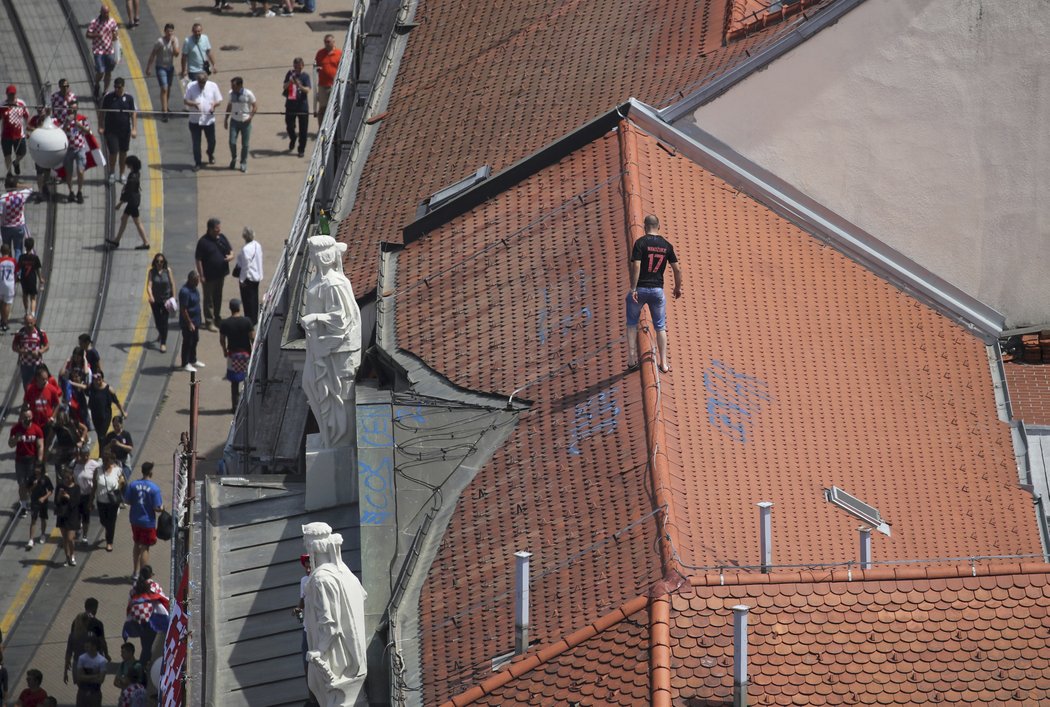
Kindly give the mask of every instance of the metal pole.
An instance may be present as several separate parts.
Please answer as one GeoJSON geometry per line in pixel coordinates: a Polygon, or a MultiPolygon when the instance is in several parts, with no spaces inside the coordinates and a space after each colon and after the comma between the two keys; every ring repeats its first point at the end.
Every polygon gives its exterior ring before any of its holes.
{"type": "Polygon", "coordinates": [[[190,372],[190,410],[189,433],[189,463],[187,493],[187,507],[195,498],[195,487],[197,460],[197,440],[199,405],[199,383],[196,372],[190,372]]]}
{"type": "Polygon", "coordinates": [[[869,527],[859,527],[859,542],[860,568],[864,571],[872,568],[872,540],[871,535],[872,529],[869,527]]]}
{"type": "Polygon", "coordinates": [[[529,642],[529,612],[530,590],[530,563],[531,553],[526,551],[515,552],[516,563],[515,572],[515,654],[520,655],[527,651],[529,642]]]}
{"type": "Polygon", "coordinates": [[[734,707],[747,707],[748,667],[748,621],[749,607],[745,605],[738,605],[733,607],[734,657],[733,675],[734,681],[734,696],[733,703],[734,707]]]}
{"type": "Polygon", "coordinates": [[[771,513],[773,502],[760,502],[756,504],[759,508],[760,524],[760,539],[761,569],[762,573],[770,573],[772,565],[771,513]]]}

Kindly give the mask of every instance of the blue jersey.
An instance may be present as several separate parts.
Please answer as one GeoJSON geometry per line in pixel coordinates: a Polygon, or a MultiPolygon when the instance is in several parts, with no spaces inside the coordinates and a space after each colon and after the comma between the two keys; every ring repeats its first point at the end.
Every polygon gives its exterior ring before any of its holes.
{"type": "Polygon", "coordinates": [[[162,496],[160,488],[153,481],[143,478],[130,483],[125,491],[125,499],[130,505],[130,520],[131,524],[139,527],[150,528],[156,527],[156,509],[162,505],[162,496]]]}

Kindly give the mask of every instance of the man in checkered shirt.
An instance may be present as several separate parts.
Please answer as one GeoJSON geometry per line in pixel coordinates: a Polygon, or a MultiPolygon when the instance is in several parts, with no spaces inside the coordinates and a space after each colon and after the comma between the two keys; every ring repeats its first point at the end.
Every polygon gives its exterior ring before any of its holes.
{"type": "Polygon", "coordinates": [[[94,60],[95,70],[94,94],[96,101],[100,98],[103,91],[108,92],[110,83],[111,74],[116,65],[116,45],[118,30],[118,25],[110,16],[108,7],[104,4],[100,8],[99,15],[89,25],[85,36],[92,41],[92,52],[94,60]],[[104,84],[100,91],[100,81],[104,84]]]}
{"type": "Polygon", "coordinates": [[[0,209],[2,209],[2,220],[0,220],[0,237],[3,243],[9,246],[16,260],[21,256],[26,232],[26,225],[24,207],[32,192],[29,188],[19,188],[18,178],[12,174],[7,174],[4,184],[6,191],[0,198],[0,209]]]}
{"type": "Polygon", "coordinates": [[[74,99],[68,103],[69,110],[62,127],[67,136],[68,142],[67,152],[64,160],[65,180],[69,193],[68,202],[83,203],[82,189],[84,178],[84,173],[87,167],[87,157],[89,150],[87,135],[91,133],[90,126],[86,117],[78,113],[78,101],[74,99]],[[77,177],[77,191],[74,196],[72,184],[74,171],[77,177]]]}
{"type": "Polygon", "coordinates": [[[72,101],[77,101],[76,96],[70,89],[68,79],[62,77],[58,82],[58,88],[50,97],[50,101],[51,116],[60,127],[65,120],[69,111],[68,104],[72,101]]]}
{"type": "Polygon", "coordinates": [[[15,85],[9,85],[6,90],[6,99],[0,108],[0,115],[2,115],[2,130],[0,130],[0,142],[8,175],[12,173],[12,163],[15,176],[21,174],[20,162],[26,153],[26,139],[29,114],[25,102],[17,98],[17,89],[15,85]]]}

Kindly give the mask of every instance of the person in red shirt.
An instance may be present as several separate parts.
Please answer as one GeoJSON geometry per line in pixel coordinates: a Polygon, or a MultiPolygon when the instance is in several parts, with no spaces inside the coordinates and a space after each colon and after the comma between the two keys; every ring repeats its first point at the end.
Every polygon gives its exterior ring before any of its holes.
{"type": "Polygon", "coordinates": [[[314,62],[317,73],[317,110],[316,114],[319,129],[324,116],[334,83],[337,71],[343,52],[335,46],[335,37],[331,34],[324,36],[324,47],[316,53],[314,62]]]}
{"type": "Polygon", "coordinates": [[[44,457],[44,431],[34,423],[32,409],[27,405],[23,405],[19,416],[19,420],[11,429],[9,439],[9,447],[15,449],[15,457],[16,479],[18,484],[20,503],[20,512],[23,516],[27,511],[29,486],[34,474],[34,470],[37,465],[43,463],[44,457]]]}
{"type": "Polygon", "coordinates": [[[17,98],[17,88],[13,85],[8,85],[6,91],[6,100],[0,108],[0,118],[2,118],[2,128],[0,128],[0,141],[8,175],[12,172],[12,165],[15,176],[21,174],[20,161],[25,156],[27,147],[26,142],[27,129],[29,117],[28,109],[23,100],[17,98]]]}
{"type": "Polygon", "coordinates": [[[26,388],[24,403],[31,407],[34,423],[45,431],[45,448],[49,442],[55,414],[62,400],[61,388],[51,374],[46,364],[40,363],[37,367],[35,377],[26,388]]]}
{"type": "Polygon", "coordinates": [[[28,687],[21,692],[18,699],[23,707],[42,707],[49,696],[42,686],[42,672],[36,669],[31,669],[26,672],[26,679],[28,687]]]}

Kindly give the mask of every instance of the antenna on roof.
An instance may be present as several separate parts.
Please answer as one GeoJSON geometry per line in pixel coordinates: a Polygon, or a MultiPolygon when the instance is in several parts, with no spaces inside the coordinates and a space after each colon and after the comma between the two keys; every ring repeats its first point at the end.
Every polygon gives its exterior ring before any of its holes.
{"type": "Polygon", "coordinates": [[[829,489],[824,489],[825,499],[830,503],[844,510],[851,515],[867,523],[875,530],[889,537],[891,533],[890,524],[882,519],[880,512],[876,508],[865,503],[856,497],[837,487],[833,486],[829,489]]]}

